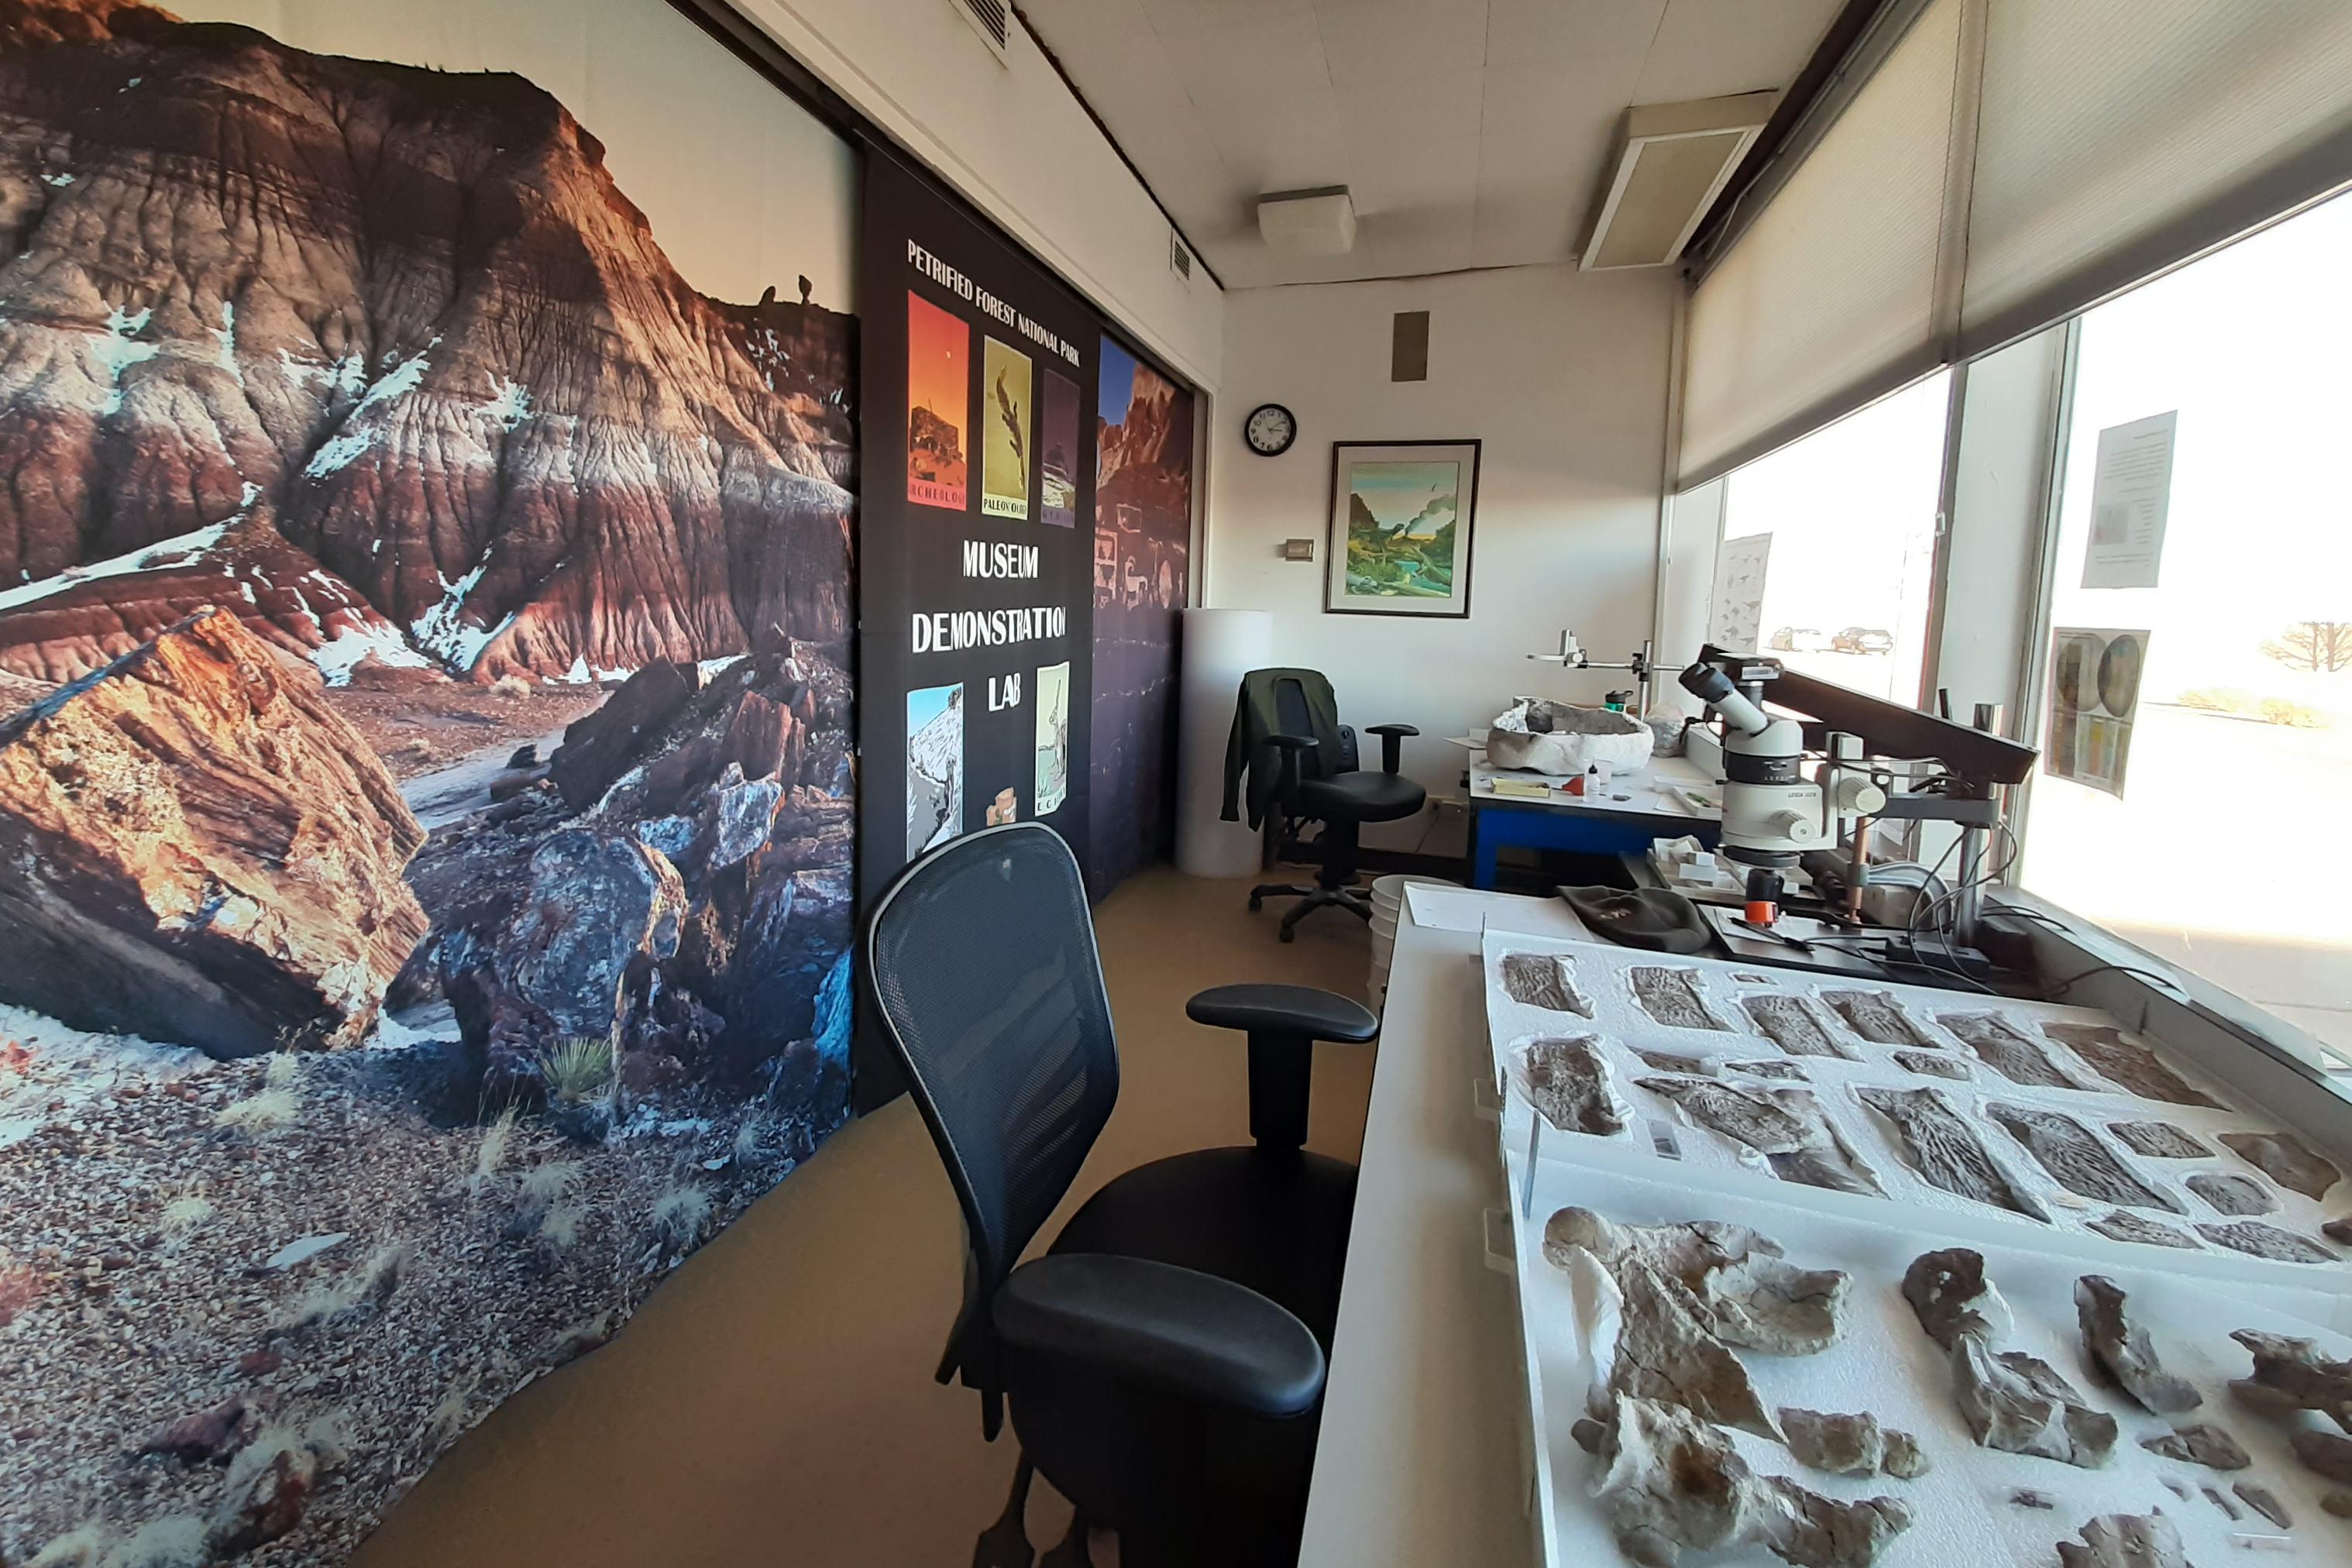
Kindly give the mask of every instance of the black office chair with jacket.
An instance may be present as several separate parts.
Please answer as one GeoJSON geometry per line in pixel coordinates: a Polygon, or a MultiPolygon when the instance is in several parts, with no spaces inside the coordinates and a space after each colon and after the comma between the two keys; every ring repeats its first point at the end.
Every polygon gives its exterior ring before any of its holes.
{"type": "Polygon", "coordinates": [[[1282,882],[1258,885],[1250,892],[1250,909],[1259,910],[1267,897],[1298,897],[1303,900],[1283,917],[1281,941],[1293,942],[1297,922],[1320,907],[1343,907],[1368,922],[1373,914],[1370,900],[1356,887],[1360,825],[1405,818],[1420,811],[1426,798],[1423,787],[1399,773],[1402,739],[1420,733],[1409,724],[1370,725],[1365,732],[1381,737],[1383,768],[1376,773],[1359,769],[1356,732],[1339,722],[1336,699],[1327,678],[1309,668],[1267,668],[1251,671],[1242,679],[1225,763],[1223,820],[1237,820],[1245,792],[1249,825],[1256,829],[1270,812],[1278,812],[1277,844],[1291,840],[1305,822],[1320,821],[1320,868],[1315,888],[1282,882]]]}
{"type": "Polygon", "coordinates": [[[1058,1568],[1087,1564],[1086,1526],[1115,1530],[1128,1568],[1296,1562],[1356,1183],[1355,1167],[1305,1151],[1313,1042],[1370,1040],[1378,1020],[1352,1000],[1297,986],[1232,985],[1201,993],[1187,1004],[1193,1020],[1247,1033],[1252,1146],[1196,1151],[1142,1165],[1111,1180],[1078,1208],[1044,1257],[1014,1266],[1071,1184],[1118,1097],[1118,1057],[1087,899],[1075,857],[1052,828],[1027,821],[983,830],[943,845],[908,869],[875,906],[866,932],[866,973],[883,1021],[958,1196],[966,1225],[965,1296],[938,1373],[980,1391],[985,1436],[996,1437],[1007,1403],[1022,1450],[1006,1513],[980,1538],[975,1568],[1028,1568],[1032,1552],[1021,1522],[1034,1466],[1077,1509],[1071,1534],[1045,1560],[1058,1568]]]}

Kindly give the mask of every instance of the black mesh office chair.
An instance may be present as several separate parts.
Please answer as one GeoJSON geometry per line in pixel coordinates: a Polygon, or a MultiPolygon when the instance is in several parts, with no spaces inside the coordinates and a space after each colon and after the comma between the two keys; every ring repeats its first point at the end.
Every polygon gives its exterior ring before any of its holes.
{"type": "Polygon", "coordinates": [[[978,1542],[975,1568],[1028,1568],[1032,1554],[1020,1523],[1033,1467],[1076,1506],[1078,1520],[1048,1564],[1085,1564],[1087,1525],[1115,1530],[1128,1567],[1295,1562],[1355,1186],[1355,1167],[1304,1151],[1313,1042],[1370,1040],[1378,1021],[1351,1000],[1298,986],[1234,985],[1202,993],[1187,1005],[1194,1020],[1248,1033],[1253,1146],[1191,1152],[1139,1167],[1110,1181],[1080,1207],[1043,1258],[1014,1265],[1070,1186],[1118,1097],[1118,1060],[1086,894],[1071,851],[1048,826],[1023,822],[973,833],[937,849],[906,871],[877,904],[866,930],[867,974],[887,1029],[962,1207],[966,1226],[965,1295],[938,1373],[981,1392],[984,1436],[996,1437],[1007,1402],[1022,1451],[1006,1513],[978,1542]]]}
{"type": "Polygon", "coordinates": [[[1265,745],[1280,755],[1275,803],[1286,825],[1277,841],[1291,838],[1305,821],[1321,821],[1320,862],[1316,887],[1286,883],[1260,884],[1252,889],[1248,907],[1260,911],[1267,897],[1299,897],[1302,901],[1286,913],[1280,924],[1280,941],[1292,942],[1298,922],[1319,907],[1343,907],[1369,923],[1373,912],[1369,898],[1354,887],[1359,867],[1360,825],[1400,819],[1417,814],[1426,801],[1423,787],[1399,773],[1402,739],[1420,734],[1412,725],[1370,725],[1365,732],[1381,737],[1382,768],[1378,773],[1360,770],[1354,730],[1339,725],[1337,748],[1317,740],[1313,703],[1319,701],[1327,713],[1337,710],[1328,679],[1316,671],[1281,669],[1252,672],[1244,681],[1244,701],[1251,681],[1264,678],[1271,683],[1280,731],[1265,737],[1265,745]]]}

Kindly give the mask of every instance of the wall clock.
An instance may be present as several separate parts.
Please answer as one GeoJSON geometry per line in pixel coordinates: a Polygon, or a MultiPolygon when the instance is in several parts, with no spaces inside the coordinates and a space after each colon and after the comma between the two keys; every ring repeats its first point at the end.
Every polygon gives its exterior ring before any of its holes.
{"type": "Polygon", "coordinates": [[[1249,447],[1257,456],[1269,457],[1279,455],[1288,449],[1295,441],[1297,432],[1296,417],[1287,408],[1278,404],[1267,403],[1253,410],[1244,422],[1244,435],[1249,447]]]}

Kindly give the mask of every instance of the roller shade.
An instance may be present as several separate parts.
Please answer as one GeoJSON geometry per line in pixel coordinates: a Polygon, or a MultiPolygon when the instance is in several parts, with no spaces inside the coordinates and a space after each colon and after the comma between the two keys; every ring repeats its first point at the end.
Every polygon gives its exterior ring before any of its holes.
{"type": "Polygon", "coordinates": [[[1802,158],[1715,254],[1691,294],[1677,489],[1714,479],[1937,367],[2000,348],[2352,183],[2352,0],[1900,0],[1858,48],[1883,52],[1881,62],[1826,98],[1797,132],[1802,158]]]}
{"type": "Polygon", "coordinates": [[[1705,482],[1933,368],[1937,362],[1935,302],[1962,0],[1933,0],[1694,293],[1690,304],[1684,394],[1680,488],[1705,482]]]}

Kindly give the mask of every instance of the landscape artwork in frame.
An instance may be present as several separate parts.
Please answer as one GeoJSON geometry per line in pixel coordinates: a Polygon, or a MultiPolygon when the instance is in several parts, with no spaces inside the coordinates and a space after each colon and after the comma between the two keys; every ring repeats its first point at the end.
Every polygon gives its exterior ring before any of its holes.
{"type": "Polygon", "coordinates": [[[1335,444],[1325,597],[1326,612],[1463,618],[1469,615],[1472,549],[1481,443],[1476,440],[1335,444]]]}

